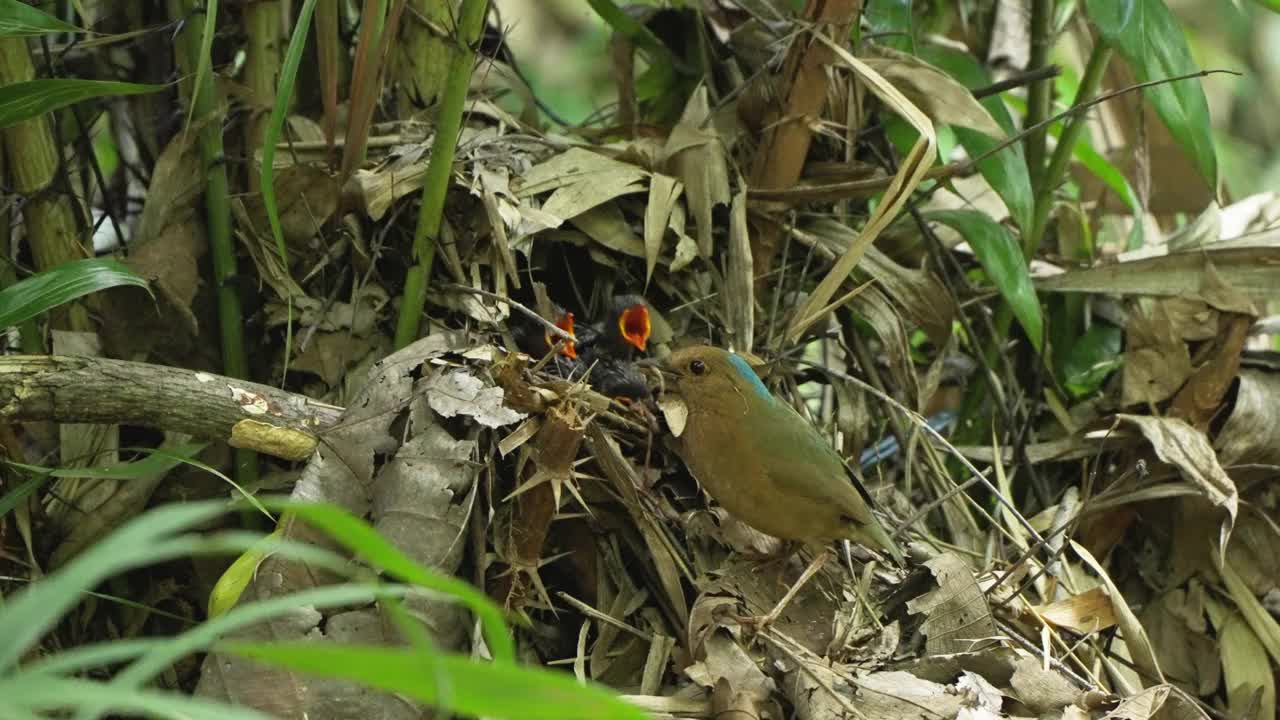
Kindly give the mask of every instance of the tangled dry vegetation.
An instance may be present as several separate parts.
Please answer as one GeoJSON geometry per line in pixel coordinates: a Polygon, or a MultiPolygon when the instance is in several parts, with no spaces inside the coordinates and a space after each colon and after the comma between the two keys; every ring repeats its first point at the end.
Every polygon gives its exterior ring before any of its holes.
{"type": "MultiPolygon", "coordinates": [[[[1076,314],[1074,343],[1109,343],[1115,356],[1057,377],[1048,365],[1049,343],[979,272],[966,207],[980,206],[1016,253],[1025,208],[1005,206],[971,158],[936,164],[938,126],[992,135],[991,149],[1010,134],[969,89],[922,60],[864,43],[853,53],[797,19],[757,46],[746,31],[716,47],[716,65],[663,129],[638,123],[636,99],[623,92],[614,134],[546,130],[494,102],[503,67],[482,61],[460,139],[422,340],[392,353],[388,329],[408,250],[394,230],[424,181],[432,127],[411,121],[373,126],[368,161],[341,185],[325,163],[325,134],[318,123],[298,115],[277,159],[276,189],[293,266],[282,265],[254,195],[236,203],[237,236],[269,298],[262,308],[264,338],[293,323],[287,387],[333,408],[261,394],[263,426],[238,428],[237,445],[307,459],[301,470],[269,475],[260,488],[338,504],[365,518],[416,561],[471,580],[512,613],[524,658],[609,685],[658,717],[887,718],[1274,717],[1280,532],[1274,486],[1280,394],[1272,354],[1247,349],[1278,282],[1273,201],[1245,203],[1206,214],[1182,232],[1083,269],[1067,253],[1043,251],[1033,264],[1036,290],[1076,314]],[[554,301],[590,319],[618,292],[642,292],[652,309],[651,356],[703,341],[750,353],[770,388],[808,413],[860,471],[887,524],[911,550],[908,568],[896,568],[857,548],[801,586],[776,623],[757,632],[736,620],[774,608],[807,563],[805,554],[768,559],[780,546],[709,503],[671,449],[669,406],[654,374],[655,402],[625,405],[557,372],[554,361],[513,352],[512,326],[554,301]],[[911,140],[895,148],[884,136],[891,117],[911,140]],[[863,451],[895,437],[897,453],[879,460],[863,451]],[[1087,329],[1102,321],[1124,329],[1112,335],[1087,329]]],[[[196,151],[178,136],[158,158],[131,265],[156,282],[159,312],[141,292],[113,290],[102,312],[111,354],[201,369],[196,268],[202,240],[196,151]]],[[[417,717],[401,700],[215,653],[198,668],[198,692],[287,715],[417,717]]],[[[253,629],[262,638],[399,643],[399,632],[375,606],[297,614],[253,629]]],[[[328,583],[327,574],[294,560],[267,556],[239,594],[241,603],[328,583]]],[[[484,654],[465,609],[421,597],[408,603],[441,647],[484,654]]],[[[152,488],[100,500],[102,522],[138,511],[152,488]]],[[[90,543],[52,509],[62,542],[90,543]]],[[[285,522],[285,535],[325,544],[301,522],[285,522]]],[[[284,372],[280,348],[262,376],[284,372]]],[[[1063,204],[1057,233],[1074,233],[1063,204]]],[[[170,585],[157,605],[185,595],[170,585]]],[[[160,488],[152,503],[187,491],[160,488]]]]}

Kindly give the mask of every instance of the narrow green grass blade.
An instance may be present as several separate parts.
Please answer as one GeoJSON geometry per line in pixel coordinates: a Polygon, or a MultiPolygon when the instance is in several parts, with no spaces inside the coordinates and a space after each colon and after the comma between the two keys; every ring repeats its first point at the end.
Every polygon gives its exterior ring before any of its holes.
{"type": "Polygon", "coordinates": [[[113,287],[128,285],[149,289],[147,281],[116,260],[108,258],[90,258],[66,263],[31,276],[0,291],[0,328],[17,325],[59,306],[94,292],[113,287]]]}
{"type": "Polygon", "coordinates": [[[79,102],[95,98],[145,94],[163,90],[167,86],[110,81],[71,79],[41,79],[17,83],[0,87],[0,128],[5,128],[79,102]]]}

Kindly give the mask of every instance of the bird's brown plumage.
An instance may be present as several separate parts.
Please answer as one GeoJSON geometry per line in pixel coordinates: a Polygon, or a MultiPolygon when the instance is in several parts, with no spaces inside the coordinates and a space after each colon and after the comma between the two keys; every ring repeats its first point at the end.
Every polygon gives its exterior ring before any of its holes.
{"type": "Polygon", "coordinates": [[[843,537],[888,552],[901,564],[901,552],[870,511],[869,500],[838,455],[809,422],[787,404],[773,396],[741,357],[715,347],[693,347],[674,352],[664,363],[688,409],[688,419],[678,442],[680,455],[703,488],[732,514],[759,530],[784,539],[819,543],[843,537]]]}

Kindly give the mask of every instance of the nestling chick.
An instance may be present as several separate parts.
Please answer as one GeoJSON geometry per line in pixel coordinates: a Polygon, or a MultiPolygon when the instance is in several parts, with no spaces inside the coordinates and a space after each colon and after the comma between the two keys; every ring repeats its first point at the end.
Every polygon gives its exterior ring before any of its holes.
{"type": "Polygon", "coordinates": [[[704,489],[733,515],[759,530],[782,539],[824,544],[836,539],[847,539],[888,552],[902,566],[903,554],[870,511],[870,499],[839,456],[810,423],[786,403],[773,396],[743,358],[715,347],[693,347],[674,352],[664,364],[688,410],[687,422],[678,440],[678,451],[691,472],[704,489]]]}
{"type": "MultiPolygon", "coordinates": [[[[536,358],[541,358],[555,347],[559,339],[551,334],[543,325],[522,317],[511,324],[511,332],[520,350],[536,358]]],[[[570,335],[575,337],[575,341],[568,341],[561,347],[560,355],[572,359],[577,359],[574,314],[553,303],[550,322],[570,335]]]]}
{"type": "Polygon", "coordinates": [[[612,297],[600,325],[581,328],[578,338],[578,346],[589,364],[594,357],[610,357],[627,360],[633,358],[637,351],[645,352],[651,332],[651,322],[648,305],[641,296],[630,294],[612,297]]]}

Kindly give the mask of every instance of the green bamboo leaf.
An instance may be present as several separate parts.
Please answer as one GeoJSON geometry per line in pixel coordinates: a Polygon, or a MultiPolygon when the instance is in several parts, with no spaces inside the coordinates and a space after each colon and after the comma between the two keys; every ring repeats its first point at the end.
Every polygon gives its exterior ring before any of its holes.
{"type": "Polygon", "coordinates": [[[207,0],[203,9],[205,16],[202,35],[197,57],[197,66],[192,85],[191,97],[189,101],[183,128],[184,135],[189,131],[193,116],[206,74],[210,72],[211,50],[216,28],[218,8],[218,0],[207,0]]]}
{"type": "Polygon", "coordinates": [[[147,457],[134,461],[97,466],[74,468],[52,468],[8,461],[8,465],[34,474],[60,478],[77,477],[100,479],[133,480],[166,472],[194,457],[208,445],[208,443],[195,442],[181,444],[162,450],[147,449],[147,457]]]}
{"type": "MultiPolygon", "coordinates": [[[[1147,82],[1199,72],[1191,56],[1184,33],[1162,0],[1087,0],[1086,6],[1090,18],[1104,39],[1122,55],[1132,68],[1138,81],[1147,82]]],[[[1212,126],[1207,102],[1200,81],[1188,79],[1154,86],[1143,91],[1175,139],[1188,154],[1210,188],[1217,189],[1218,177],[1217,159],[1212,139],[1212,126]]]]}
{"type": "Polygon", "coordinates": [[[17,325],[61,305],[100,290],[125,285],[140,287],[150,292],[147,281],[116,260],[108,258],[95,258],[70,262],[36,274],[0,291],[0,328],[17,325]]]}
{"type": "Polygon", "coordinates": [[[485,637],[493,657],[498,661],[514,662],[515,649],[506,627],[502,612],[486,595],[467,582],[431,571],[415,562],[362,520],[335,506],[310,503],[272,502],[266,504],[292,512],[309,525],[324,532],[348,550],[397,579],[452,596],[473,612],[485,630],[485,637]]]}
{"type": "Polygon", "coordinates": [[[863,19],[866,25],[865,37],[874,37],[877,43],[901,51],[916,55],[916,30],[913,15],[913,0],[877,0],[866,4],[863,13],[863,19]]]}
{"type": "Polygon", "coordinates": [[[569,674],[533,667],[524,667],[508,662],[483,663],[464,656],[420,652],[412,648],[306,642],[288,643],[261,643],[227,642],[217,649],[310,674],[351,680],[370,687],[398,693],[426,704],[465,716],[528,720],[642,720],[649,716],[596,685],[581,685],[569,674]]]}
{"type": "Polygon", "coordinates": [[[986,273],[1010,307],[1037,352],[1041,350],[1043,326],[1042,311],[1031,280],[1027,264],[1018,243],[1009,230],[982,212],[971,210],[949,210],[926,213],[926,219],[949,226],[961,234],[970,245],[986,273]]]}
{"type": "Polygon", "coordinates": [[[28,37],[56,33],[80,33],[80,29],[18,0],[0,0],[0,37],[28,37]]]}
{"type": "Polygon", "coordinates": [[[1070,346],[1063,364],[1063,379],[1065,388],[1076,398],[1083,398],[1096,392],[1110,374],[1122,364],[1122,333],[1119,327],[1103,322],[1096,322],[1070,346]]]}
{"type": "Polygon", "coordinates": [[[27,497],[33,493],[48,479],[43,476],[36,476],[30,478],[7,492],[0,500],[0,518],[2,518],[15,508],[27,497]]]}
{"type": "Polygon", "coordinates": [[[264,140],[260,174],[262,200],[272,234],[282,261],[288,264],[288,259],[274,186],[274,161],[275,149],[283,134],[283,128],[289,109],[298,70],[305,47],[316,0],[305,0],[300,9],[297,21],[288,46],[278,80],[277,91],[264,140]]]}
{"type": "Polygon", "coordinates": [[[82,101],[102,97],[145,94],[163,90],[167,86],[110,81],[71,79],[41,79],[11,84],[0,88],[0,128],[5,128],[82,101]]]}
{"type": "Polygon", "coordinates": [[[619,7],[611,0],[586,0],[592,9],[616,32],[626,37],[638,46],[669,60],[675,60],[667,46],[646,26],[638,21],[619,7]]]}
{"type": "Polygon", "coordinates": [[[63,717],[66,710],[75,710],[87,707],[101,708],[113,715],[164,718],[185,718],[191,720],[271,720],[272,716],[258,711],[193,697],[179,693],[116,687],[110,684],[84,679],[71,679],[55,676],[17,673],[0,681],[0,695],[6,699],[6,718],[32,718],[63,717]]]}
{"type": "MultiPolygon", "coordinates": [[[[1024,232],[1029,230],[1033,219],[1035,202],[1023,149],[1022,143],[1016,143],[977,163],[978,170],[1006,204],[1014,221],[1024,232]]],[[[968,54],[935,46],[925,46],[921,52],[921,58],[943,70],[971,90],[991,84],[989,76],[975,58],[968,54]]],[[[955,127],[955,135],[970,157],[981,157],[996,147],[1003,141],[969,128],[955,127]]],[[[1017,130],[1012,117],[1002,99],[997,96],[985,98],[979,101],[1009,137],[1015,136],[1017,130]]]]}

